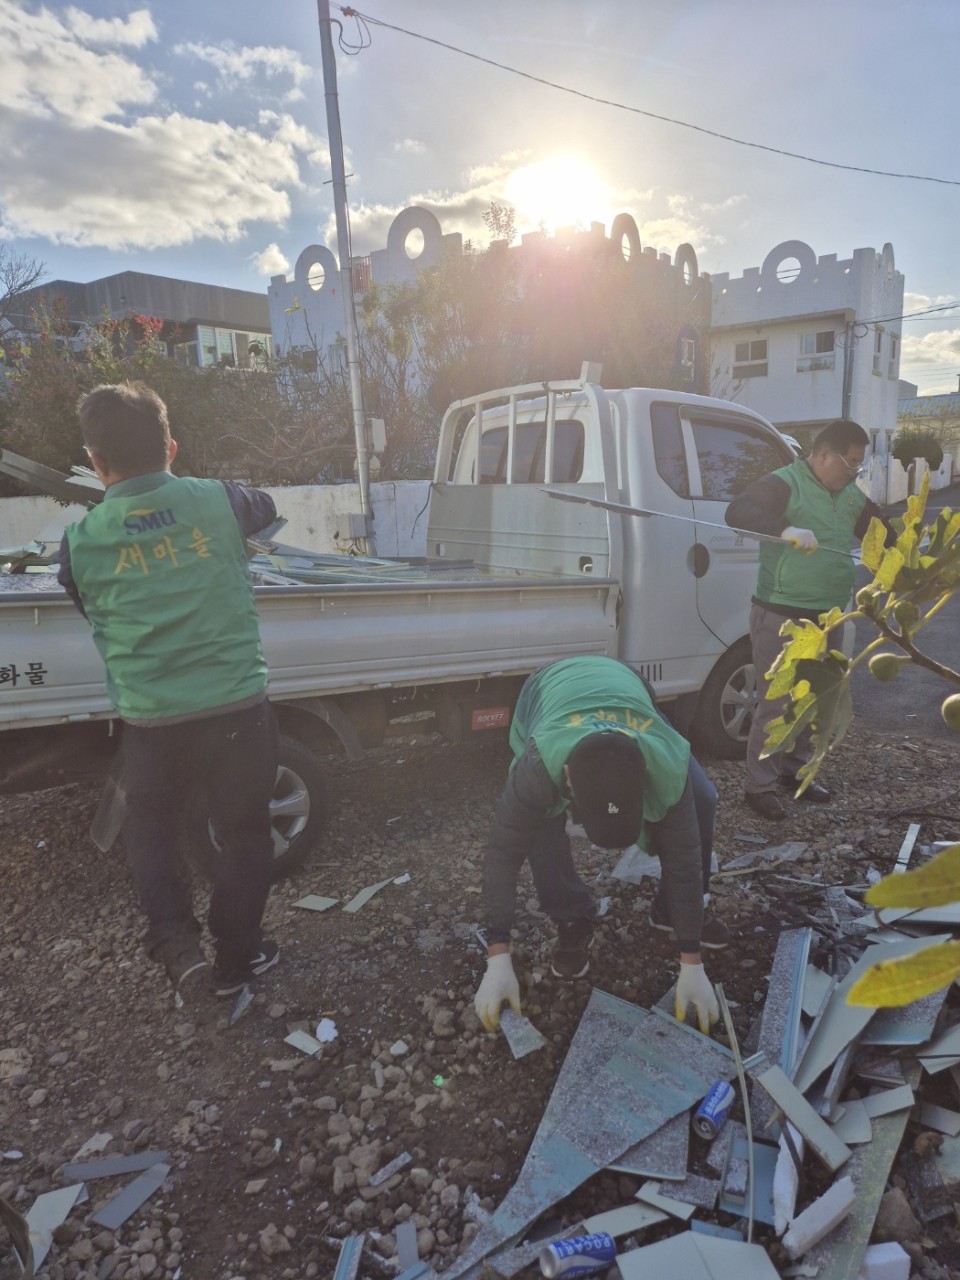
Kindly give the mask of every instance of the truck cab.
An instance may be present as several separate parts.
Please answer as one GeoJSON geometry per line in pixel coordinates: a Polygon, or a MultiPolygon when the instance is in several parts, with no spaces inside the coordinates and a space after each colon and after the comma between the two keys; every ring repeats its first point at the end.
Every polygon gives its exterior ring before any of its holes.
{"type": "Polygon", "coordinates": [[[489,556],[489,549],[470,544],[471,529],[499,546],[500,569],[537,567],[546,572],[599,574],[621,583],[616,653],[644,674],[680,722],[711,752],[729,757],[742,753],[755,687],[749,650],[748,617],[757,568],[757,543],[724,526],[726,504],[758,478],[792,461],[795,455],[782,435],[757,413],[727,401],[660,389],[604,389],[596,366],[585,365],[580,381],[541,384],[461,401],[449,408],[441,427],[427,547],[430,555],[489,556]],[[557,502],[546,488],[660,514],[631,514],[557,502]]]}

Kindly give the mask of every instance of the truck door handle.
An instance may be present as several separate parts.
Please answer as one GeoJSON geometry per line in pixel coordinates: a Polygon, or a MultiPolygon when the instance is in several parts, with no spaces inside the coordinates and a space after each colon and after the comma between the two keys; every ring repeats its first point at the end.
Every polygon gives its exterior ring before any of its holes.
{"type": "Polygon", "coordinates": [[[710,563],[710,555],[708,549],[702,544],[698,542],[693,545],[688,555],[688,565],[695,578],[700,579],[706,574],[710,563]]]}

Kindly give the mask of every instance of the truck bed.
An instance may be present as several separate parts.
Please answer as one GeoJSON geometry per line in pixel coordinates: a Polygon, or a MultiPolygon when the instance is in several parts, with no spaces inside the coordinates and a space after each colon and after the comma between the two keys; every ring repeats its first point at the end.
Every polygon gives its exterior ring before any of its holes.
{"type": "MultiPolygon", "coordinates": [[[[580,654],[616,652],[617,581],[590,575],[541,577],[514,574],[507,577],[457,565],[408,566],[402,577],[366,581],[255,587],[273,700],[281,700],[529,672],[554,659],[580,654]]],[[[0,625],[4,642],[0,665],[0,730],[111,718],[115,713],[106,695],[102,664],[87,623],[62,590],[36,589],[0,594],[0,625]]]]}

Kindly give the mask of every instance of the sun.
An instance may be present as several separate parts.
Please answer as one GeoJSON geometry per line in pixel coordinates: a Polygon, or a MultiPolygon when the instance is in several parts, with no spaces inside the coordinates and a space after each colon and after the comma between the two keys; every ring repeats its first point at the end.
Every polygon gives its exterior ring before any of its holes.
{"type": "Polygon", "coordinates": [[[518,231],[544,229],[551,232],[560,227],[575,225],[589,226],[591,221],[605,220],[610,190],[590,166],[575,156],[559,156],[554,158],[525,166],[514,171],[507,180],[506,201],[516,210],[518,231]]]}

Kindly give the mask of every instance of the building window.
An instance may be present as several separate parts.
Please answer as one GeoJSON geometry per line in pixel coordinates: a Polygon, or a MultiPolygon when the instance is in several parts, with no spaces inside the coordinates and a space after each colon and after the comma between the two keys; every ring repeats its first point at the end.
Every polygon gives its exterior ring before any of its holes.
{"type": "Polygon", "coordinates": [[[799,337],[799,354],[797,362],[797,372],[807,372],[835,369],[835,334],[833,330],[802,333],[799,337]]]}
{"type": "Polygon", "coordinates": [[[768,345],[766,339],[739,342],[735,344],[733,375],[734,379],[742,379],[756,377],[765,377],[768,373],[768,345]]]}
{"type": "Polygon", "coordinates": [[[897,380],[899,375],[898,367],[899,361],[899,351],[900,339],[899,335],[890,334],[890,351],[888,363],[888,379],[897,380]]]}
{"type": "Polygon", "coordinates": [[[678,354],[681,378],[683,382],[689,384],[695,382],[696,370],[696,342],[694,338],[681,336],[678,341],[678,354]]]}
{"type": "Polygon", "coordinates": [[[873,359],[873,374],[880,375],[882,371],[882,360],[883,330],[879,328],[875,329],[873,359]]]}

